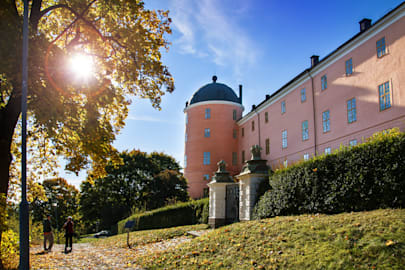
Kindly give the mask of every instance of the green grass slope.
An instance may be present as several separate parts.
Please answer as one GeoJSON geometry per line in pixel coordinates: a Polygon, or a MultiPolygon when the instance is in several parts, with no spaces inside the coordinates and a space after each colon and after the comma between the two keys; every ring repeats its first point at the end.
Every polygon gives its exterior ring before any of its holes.
{"type": "Polygon", "coordinates": [[[273,218],[256,221],[238,223],[217,229],[180,246],[163,252],[141,256],[136,259],[137,264],[146,269],[405,269],[405,209],[386,209],[367,212],[346,213],[334,215],[305,215],[273,218]]]}

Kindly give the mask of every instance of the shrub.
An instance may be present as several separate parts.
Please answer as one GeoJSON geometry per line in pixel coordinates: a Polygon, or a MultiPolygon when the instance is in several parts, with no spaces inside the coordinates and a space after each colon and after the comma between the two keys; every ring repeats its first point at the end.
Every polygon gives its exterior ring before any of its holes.
{"type": "Polygon", "coordinates": [[[9,211],[6,197],[4,193],[0,193],[0,235],[1,239],[0,252],[0,259],[5,269],[16,269],[18,266],[18,250],[19,252],[18,236],[9,226],[9,218],[8,211],[9,211]]]}
{"type": "Polygon", "coordinates": [[[305,213],[337,213],[349,211],[360,211],[391,207],[405,207],[405,134],[395,130],[374,134],[367,142],[351,148],[344,146],[333,154],[323,155],[278,171],[271,176],[269,182],[272,189],[265,193],[260,199],[254,210],[254,217],[258,218],[305,213]]]}
{"type": "Polygon", "coordinates": [[[136,214],[118,222],[118,233],[124,233],[124,226],[127,221],[131,220],[135,221],[135,225],[131,230],[133,231],[151,229],[167,228],[176,226],[189,225],[200,223],[207,223],[208,219],[208,198],[192,201],[168,206],[139,214],[136,214]]]}
{"type": "Polygon", "coordinates": [[[2,233],[1,250],[0,257],[5,268],[6,269],[16,269],[18,266],[19,247],[18,240],[18,235],[13,230],[9,229],[2,233]]]}

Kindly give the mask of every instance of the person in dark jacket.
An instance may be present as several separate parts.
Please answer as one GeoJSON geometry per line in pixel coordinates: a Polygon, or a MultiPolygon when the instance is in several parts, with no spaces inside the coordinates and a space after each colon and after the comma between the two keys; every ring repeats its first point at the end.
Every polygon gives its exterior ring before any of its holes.
{"type": "Polygon", "coordinates": [[[53,236],[51,220],[51,216],[48,214],[46,219],[43,222],[43,227],[44,241],[43,243],[45,252],[50,252],[52,249],[54,239],[53,236]],[[46,243],[47,241],[49,242],[49,246],[47,247],[46,243]]]}
{"type": "Polygon", "coordinates": [[[73,225],[72,217],[70,216],[69,215],[68,219],[63,226],[63,227],[65,230],[65,235],[66,239],[65,246],[65,253],[71,252],[72,250],[72,240],[74,232],[73,227],[74,223],[73,225]],[[69,248],[71,249],[68,249],[69,248]]]}

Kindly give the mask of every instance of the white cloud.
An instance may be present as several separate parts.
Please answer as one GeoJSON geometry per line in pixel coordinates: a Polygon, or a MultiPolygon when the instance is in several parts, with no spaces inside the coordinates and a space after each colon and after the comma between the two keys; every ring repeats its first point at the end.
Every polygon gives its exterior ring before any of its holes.
{"type": "Polygon", "coordinates": [[[195,32],[192,21],[192,10],[191,1],[183,0],[173,0],[170,8],[172,12],[171,15],[173,18],[173,24],[174,28],[180,32],[181,36],[178,40],[175,41],[179,46],[182,52],[188,54],[196,54],[194,32],[195,32]]]}
{"type": "Polygon", "coordinates": [[[240,77],[244,68],[254,65],[257,57],[257,49],[246,31],[239,25],[236,19],[249,9],[245,2],[237,3],[233,2],[234,5],[225,7],[221,6],[222,1],[208,0],[191,1],[187,0],[173,0],[171,7],[174,27],[181,35],[179,39],[174,41],[175,45],[179,45],[181,52],[187,54],[191,54],[200,57],[207,57],[217,65],[232,68],[236,76],[240,77]]]}

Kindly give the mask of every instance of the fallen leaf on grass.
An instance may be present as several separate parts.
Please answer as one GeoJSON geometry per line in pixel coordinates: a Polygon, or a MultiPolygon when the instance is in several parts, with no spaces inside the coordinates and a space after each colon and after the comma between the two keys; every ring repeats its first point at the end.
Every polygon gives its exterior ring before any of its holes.
{"type": "Polygon", "coordinates": [[[387,246],[391,246],[395,244],[396,244],[393,240],[390,240],[386,241],[385,245],[387,246]]]}

